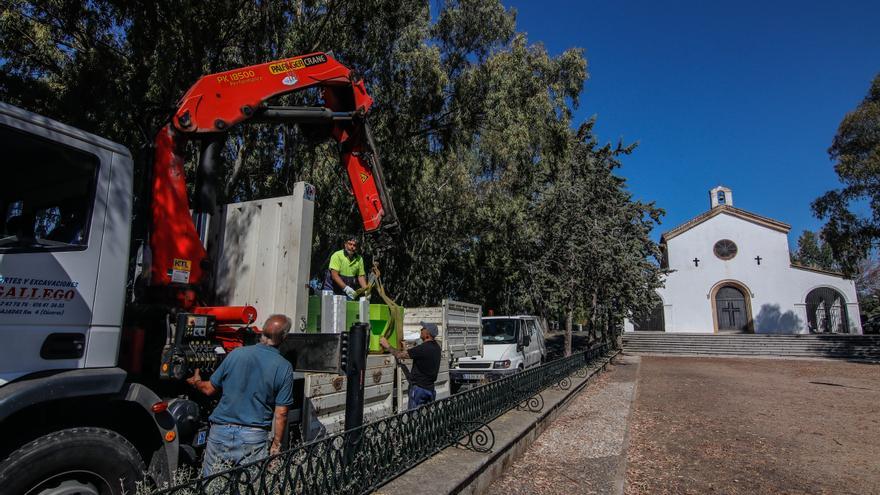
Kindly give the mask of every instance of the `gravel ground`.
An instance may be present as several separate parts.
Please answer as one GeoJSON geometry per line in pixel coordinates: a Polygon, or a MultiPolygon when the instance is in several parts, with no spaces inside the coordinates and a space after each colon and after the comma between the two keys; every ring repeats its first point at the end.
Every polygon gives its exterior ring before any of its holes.
{"type": "Polygon", "coordinates": [[[637,402],[630,425],[626,494],[700,494],[705,493],[750,494],[778,493],[795,494],[857,494],[880,493],[880,366],[836,361],[642,356],[637,402]]]}
{"type": "Polygon", "coordinates": [[[492,495],[547,494],[603,494],[613,490],[617,471],[622,474],[622,464],[625,453],[624,440],[628,412],[630,408],[635,385],[635,373],[631,373],[632,380],[621,381],[615,377],[616,372],[631,364],[620,364],[615,366],[609,366],[609,371],[600,375],[577,395],[557,419],[535,441],[522,456],[506,469],[503,475],[493,483],[487,493],[492,495]]]}

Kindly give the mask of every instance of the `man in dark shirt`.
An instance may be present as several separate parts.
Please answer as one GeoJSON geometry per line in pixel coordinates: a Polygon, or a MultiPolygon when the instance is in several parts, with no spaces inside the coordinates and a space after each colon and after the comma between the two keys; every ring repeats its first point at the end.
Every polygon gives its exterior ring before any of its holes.
{"type": "Polygon", "coordinates": [[[384,336],[379,342],[385,350],[390,352],[398,359],[413,359],[412,370],[408,377],[409,382],[408,401],[410,411],[411,410],[435,400],[436,394],[434,385],[438,375],[441,356],[441,348],[435,339],[438,333],[438,325],[421,321],[420,336],[422,343],[410,349],[398,351],[392,349],[384,336]]]}
{"type": "Polygon", "coordinates": [[[273,455],[280,452],[283,434],[286,426],[288,410],[293,401],[293,369],[291,363],[281,356],[277,348],[283,341],[291,327],[291,320],[283,315],[271,315],[263,326],[260,343],[235,349],[223,361],[207,382],[202,380],[198,368],[187,382],[204,394],[210,396],[222,392],[221,399],[209,418],[211,424],[202,469],[203,476],[262,458],[268,454],[273,455]]]}

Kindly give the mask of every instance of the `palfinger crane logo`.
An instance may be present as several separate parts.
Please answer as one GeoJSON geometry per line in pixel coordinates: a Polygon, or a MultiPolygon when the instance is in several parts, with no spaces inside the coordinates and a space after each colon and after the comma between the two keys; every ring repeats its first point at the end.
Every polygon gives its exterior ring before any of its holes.
{"type": "Polygon", "coordinates": [[[289,73],[293,71],[303,69],[310,66],[322,64],[327,62],[327,58],[325,54],[319,54],[311,56],[284,60],[270,64],[269,69],[271,74],[276,75],[284,73],[289,73]]]}
{"type": "Polygon", "coordinates": [[[305,64],[303,63],[302,59],[292,59],[271,64],[269,65],[270,73],[274,75],[291,72],[295,70],[301,69],[305,68],[305,64]]]}

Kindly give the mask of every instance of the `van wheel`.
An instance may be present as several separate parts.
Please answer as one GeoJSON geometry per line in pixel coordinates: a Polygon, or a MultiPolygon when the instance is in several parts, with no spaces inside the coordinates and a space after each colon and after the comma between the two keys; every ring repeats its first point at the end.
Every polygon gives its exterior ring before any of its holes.
{"type": "Polygon", "coordinates": [[[71,494],[94,495],[120,495],[137,493],[137,481],[143,480],[146,468],[137,450],[123,437],[117,433],[106,429],[89,427],[66,429],[37,438],[10,454],[0,465],[0,486],[4,487],[4,492],[29,495],[62,495],[71,494]]]}

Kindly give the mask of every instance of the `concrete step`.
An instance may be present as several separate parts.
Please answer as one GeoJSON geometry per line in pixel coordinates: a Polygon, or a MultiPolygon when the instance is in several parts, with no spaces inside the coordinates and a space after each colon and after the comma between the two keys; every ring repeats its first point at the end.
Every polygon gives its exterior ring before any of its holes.
{"type": "Polygon", "coordinates": [[[865,342],[880,342],[880,337],[873,335],[843,335],[839,334],[817,335],[790,335],[736,334],[682,334],[648,333],[644,333],[628,333],[624,335],[624,339],[639,340],[646,340],[655,339],[670,340],[679,339],[683,340],[706,339],[716,340],[720,339],[757,340],[814,341],[842,341],[865,342]]]}
{"type": "Polygon", "coordinates": [[[713,346],[722,345],[752,347],[782,346],[789,347],[807,347],[826,348],[830,347],[843,348],[875,348],[880,347],[878,344],[862,343],[838,342],[781,342],[777,341],[757,342],[731,341],[720,340],[711,342],[705,341],[682,342],[658,340],[656,341],[631,340],[625,340],[623,342],[640,345],[656,345],[660,344],[677,345],[702,345],[713,346]]]}
{"type": "Polygon", "coordinates": [[[627,348],[669,348],[692,349],[720,349],[746,351],[766,350],[767,351],[784,351],[815,352],[836,352],[841,353],[852,352],[873,353],[880,352],[880,350],[869,348],[861,348],[857,349],[847,348],[819,348],[789,347],[746,347],[724,346],[685,346],[663,345],[626,345],[627,348]]]}
{"type": "Polygon", "coordinates": [[[770,339],[752,340],[732,339],[718,338],[716,339],[693,339],[689,340],[681,339],[624,339],[625,341],[634,342],[660,342],[683,343],[740,343],[746,345],[758,345],[763,344],[808,345],[812,344],[817,345],[848,345],[875,346],[880,345],[880,342],[864,341],[847,341],[831,340],[827,341],[809,340],[792,340],[770,339]]]}
{"type": "Polygon", "coordinates": [[[791,349],[814,350],[829,350],[852,351],[871,351],[878,348],[875,346],[814,346],[782,345],[742,345],[718,343],[719,344],[680,344],[658,343],[633,343],[625,342],[625,345],[634,346],[664,347],[703,348],[714,348],[719,347],[739,349],[791,349]]]}
{"type": "Polygon", "coordinates": [[[880,361],[880,336],[874,335],[865,336],[857,335],[764,335],[742,334],[676,334],[654,333],[628,333],[623,336],[624,350],[636,353],[697,354],[701,355],[708,354],[742,356],[755,356],[768,355],[775,356],[836,358],[880,361]]]}
{"type": "Polygon", "coordinates": [[[879,347],[880,343],[864,342],[829,341],[825,342],[821,341],[792,341],[770,340],[753,341],[721,339],[713,340],[694,339],[690,341],[678,340],[667,340],[659,339],[655,340],[639,339],[624,339],[624,342],[650,344],[661,343],[667,343],[679,345],[689,344],[702,345],[717,345],[721,344],[728,345],[760,346],[769,345],[783,345],[788,346],[792,345],[805,346],[827,346],[850,347],[879,347]]]}
{"type": "Polygon", "coordinates": [[[744,354],[760,354],[764,353],[777,354],[791,354],[838,355],[844,356],[869,355],[880,356],[880,352],[873,350],[864,350],[858,351],[848,350],[794,349],[777,348],[759,349],[742,349],[726,348],[722,346],[716,347],[703,347],[697,348],[693,347],[647,346],[623,346],[627,351],[667,351],[690,352],[718,352],[744,354]]]}
{"type": "Polygon", "coordinates": [[[846,357],[847,356],[880,356],[880,354],[872,352],[866,352],[862,353],[856,352],[832,352],[810,351],[809,352],[794,350],[771,350],[759,352],[752,350],[733,350],[721,348],[706,348],[702,349],[682,348],[658,348],[654,347],[648,348],[633,348],[625,347],[625,350],[632,352],[665,352],[688,353],[718,353],[748,355],[786,355],[790,354],[807,355],[833,355],[846,357]]]}
{"type": "Polygon", "coordinates": [[[628,350],[655,350],[667,349],[671,350],[710,351],[719,351],[745,353],[766,352],[774,352],[785,353],[789,352],[806,353],[833,354],[873,354],[880,355],[879,351],[871,349],[860,350],[842,349],[809,349],[787,348],[733,348],[721,346],[711,347],[660,346],[624,346],[628,350]]]}

